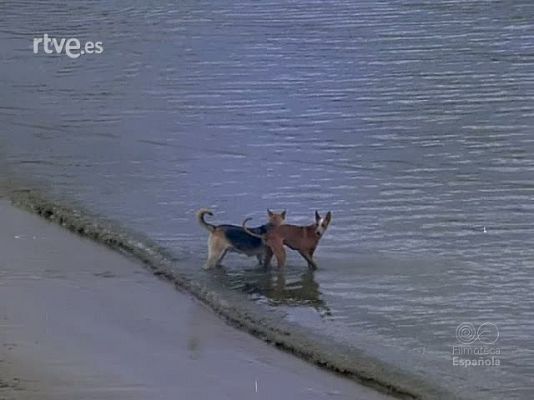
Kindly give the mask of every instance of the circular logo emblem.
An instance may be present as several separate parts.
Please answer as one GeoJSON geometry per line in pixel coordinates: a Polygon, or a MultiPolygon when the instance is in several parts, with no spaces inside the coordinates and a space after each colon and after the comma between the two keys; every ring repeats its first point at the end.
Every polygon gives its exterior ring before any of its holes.
{"type": "Polygon", "coordinates": [[[463,344],[470,344],[477,340],[477,330],[473,324],[465,322],[460,324],[459,324],[456,330],[456,336],[458,341],[463,344]]]}
{"type": "Polygon", "coordinates": [[[495,324],[489,322],[485,322],[478,327],[477,333],[477,337],[480,342],[487,345],[495,344],[499,338],[499,330],[495,324]]]}

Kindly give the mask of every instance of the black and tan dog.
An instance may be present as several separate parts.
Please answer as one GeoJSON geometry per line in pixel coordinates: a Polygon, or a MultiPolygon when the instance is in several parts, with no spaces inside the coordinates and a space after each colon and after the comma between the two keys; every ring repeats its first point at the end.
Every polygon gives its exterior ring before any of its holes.
{"type": "Polygon", "coordinates": [[[267,232],[259,234],[246,227],[246,223],[252,218],[248,218],[243,221],[242,227],[250,235],[263,241],[267,247],[265,255],[264,265],[269,266],[273,253],[277,260],[278,267],[284,267],[286,259],[286,253],[284,245],[298,252],[307,262],[309,267],[313,269],[317,269],[317,265],[313,257],[314,253],[321,238],[331,222],[332,214],[330,211],[322,218],[316,210],[315,212],[315,223],[307,226],[299,226],[286,224],[275,227],[267,232]]]}
{"type": "MultiPolygon", "coordinates": [[[[213,216],[212,210],[202,209],[197,212],[198,222],[210,232],[208,240],[208,258],[204,267],[207,269],[218,266],[228,251],[240,253],[249,256],[256,256],[261,264],[265,257],[266,247],[262,239],[248,235],[241,226],[224,224],[225,225],[215,225],[208,223],[203,219],[205,215],[213,216]]],[[[284,223],[286,215],[286,210],[279,214],[268,211],[268,223],[248,230],[258,235],[265,235],[272,229],[284,223]]]]}

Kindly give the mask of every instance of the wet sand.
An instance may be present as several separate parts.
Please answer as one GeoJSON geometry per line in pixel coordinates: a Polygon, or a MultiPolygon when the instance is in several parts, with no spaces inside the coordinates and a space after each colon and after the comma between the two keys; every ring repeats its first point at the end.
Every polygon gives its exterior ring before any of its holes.
{"type": "Polygon", "coordinates": [[[327,399],[385,399],[389,397],[351,381],[319,369],[227,325],[188,294],[180,292],[168,283],[158,279],[137,262],[16,208],[3,199],[0,203],[0,251],[2,255],[0,262],[0,399],[175,399],[180,398],[225,399],[327,399]]]}

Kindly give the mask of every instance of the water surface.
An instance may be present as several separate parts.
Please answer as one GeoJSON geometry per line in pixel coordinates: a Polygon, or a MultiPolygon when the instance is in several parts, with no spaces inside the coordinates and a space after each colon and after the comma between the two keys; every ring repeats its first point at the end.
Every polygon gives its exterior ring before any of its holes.
{"type": "Polygon", "coordinates": [[[451,365],[457,325],[464,322],[497,324],[500,334],[501,366],[452,369],[451,384],[468,393],[471,376],[480,375],[495,399],[529,398],[534,389],[534,324],[534,135],[534,4],[530,1],[301,1],[266,1],[170,2],[117,1],[112,3],[72,1],[68,3],[16,1],[0,5],[0,42],[2,46],[0,73],[0,152],[6,177],[32,180],[31,184],[81,204],[148,235],[176,253],[189,258],[190,269],[199,269],[206,256],[206,233],[195,224],[194,211],[202,206],[214,208],[217,221],[239,223],[246,215],[262,222],[266,208],[287,209],[290,223],[310,224],[314,210],[334,212],[334,220],[317,253],[321,269],[311,274],[298,256],[291,256],[286,272],[264,271],[255,267],[253,259],[228,256],[223,281],[262,306],[284,308],[288,318],[352,344],[359,336],[371,336],[384,345],[436,360],[436,376],[442,365],[451,365]],[[103,42],[104,53],[72,60],[64,55],[32,54],[32,39],[43,34],[103,42]]]}

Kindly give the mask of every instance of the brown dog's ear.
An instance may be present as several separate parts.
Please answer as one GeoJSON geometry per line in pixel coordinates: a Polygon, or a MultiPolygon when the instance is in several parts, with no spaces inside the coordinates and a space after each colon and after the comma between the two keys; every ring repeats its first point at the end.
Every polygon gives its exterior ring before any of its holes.
{"type": "Polygon", "coordinates": [[[282,218],[285,219],[286,217],[286,210],[284,210],[281,214],[282,218]]]}
{"type": "Polygon", "coordinates": [[[273,214],[271,210],[269,209],[267,209],[268,216],[271,217],[273,216],[273,214]]]}
{"type": "Polygon", "coordinates": [[[332,216],[332,212],[330,211],[328,211],[326,215],[325,220],[329,223],[330,223],[332,216]]]}
{"type": "Polygon", "coordinates": [[[319,222],[321,218],[317,210],[315,212],[315,218],[317,223],[319,222]]]}

